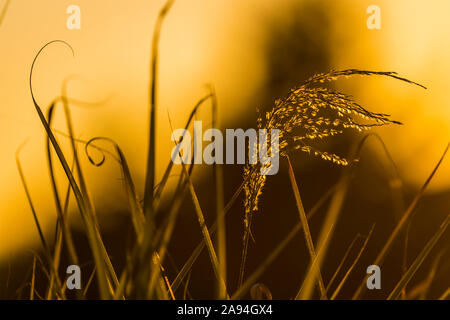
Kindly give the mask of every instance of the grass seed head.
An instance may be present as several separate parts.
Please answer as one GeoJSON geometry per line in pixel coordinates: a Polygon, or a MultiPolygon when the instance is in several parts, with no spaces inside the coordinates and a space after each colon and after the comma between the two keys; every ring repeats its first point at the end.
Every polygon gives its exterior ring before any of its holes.
{"type": "MultiPolygon", "coordinates": [[[[326,151],[319,150],[311,144],[315,141],[343,134],[346,131],[352,131],[364,132],[374,127],[390,124],[401,124],[400,122],[390,119],[388,115],[369,111],[354,101],[350,96],[343,93],[334,91],[323,86],[324,83],[334,81],[340,78],[346,78],[357,75],[366,76],[378,75],[389,77],[426,88],[419,84],[398,76],[395,72],[382,72],[351,69],[317,74],[298,87],[291,89],[286,97],[276,100],[272,109],[264,114],[259,113],[256,126],[260,129],[279,129],[279,151],[281,156],[285,156],[289,153],[298,150],[305,153],[342,166],[347,166],[350,162],[343,157],[326,151]]],[[[253,164],[247,163],[244,169],[245,193],[245,211],[246,215],[258,210],[258,200],[262,192],[266,179],[260,172],[261,167],[260,163],[253,164]]]]}

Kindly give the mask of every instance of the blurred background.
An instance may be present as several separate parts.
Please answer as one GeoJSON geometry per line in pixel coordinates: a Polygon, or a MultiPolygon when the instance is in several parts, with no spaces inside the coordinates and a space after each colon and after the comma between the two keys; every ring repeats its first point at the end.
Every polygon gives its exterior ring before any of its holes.
{"type": "MultiPolygon", "coordinates": [[[[161,37],[157,161],[159,179],[169,160],[171,148],[169,116],[174,129],[184,127],[188,114],[199,99],[208,93],[208,85],[214,85],[218,96],[221,128],[248,128],[256,126],[256,108],[271,110],[274,101],[315,73],[350,68],[397,72],[402,76],[425,85],[427,90],[387,78],[361,77],[335,82],[336,89],[349,94],[369,110],[388,114],[405,125],[384,127],[374,130],[383,140],[398,169],[404,205],[408,205],[437,163],[450,139],[450,99],[447,80],[450,69],[450,23],[447,17],[450,5],[446,0],[427,1],[415,0],[339,1],[287,0],[268,1],[248,0],[178,0],[165,21],[161,37]],[[381,30],[368,30],[366,8],[374,4],[381,8],[381,30]]],[[[57,39],[65,40],[74,48],[75,56],[63,45],[51,45],[38,60],[33,78],[35,97],[44,110],[60,93],[63,80],[76,74],[68,84],[68,96],[85,101],[103,101],[98,105],[72,108],[77,137],[86,140],[98,136],[110,137],[121,146],[129,162],[138,189],[142,195],[147,150],[149,62],[151,36],[157,15],[165,1],[12,0],[0,28],[0,297],[14,297],[29,273],[32,250],[39,250],[38,234],[16,169],[15,152],[23,142],[27,142],[20,156],[40,221],[49,238],[53,235],[56,218],[45,159],[45,134],[33,106],[28,85],[29,72],[34,55],[47,42],[57,39]],[[81,7],[81,30],[66,29],[67,7],[73,3],[81,7]]],[[[392,201],[389,185],[397,175],[377,139],[370,140],[365,147],[324,267],[324,278],[329,280],[356,233],[367,234],[375,222],[375,231],[368,248],[342,292],[341,297],[349,298],[399,219],[399,210],[392,201]]],[[[280,174],[269,179],[261,203],[261,209],[254,219],[253,233],[256,241],[250,245],[248,272],[253,271],[298,220],[285,164],[282,160],[280,174]]],[[[99,168],[92,167],[84,156],[84,166],[90,190],[100,215],[102,229],[113,258],[120,265],[123,258],[122,231],[127,228],[126,202],[118,166],[111,160],[99,168]]],[[[446,158],[420,203],[411,225],[407,258],[410,263],[450,211],[450,161],[446,158]]],[[[299,235],[261,278],[276,298],[291,298],[296,292],[309,262],[303,238],[299,235]]],[[[293,160],[301,194],[307,211],[337,180],[343,168],[299,153],[293,160]]],[[[168,267],[169,277],[183,264],[202,237],[190,204],[187,200],[171,245],[172,267],[168,267]]],[[[413,281],[412,287],[426,278],[430,265],[439,257],[436,282],[428,296],[436,299],[450,284],[449,236],[447,232],[413,281]]],[[[241,198],[228,217],[228,262],[230,288],[236,285],[241,248],[243,208],[241,198]]],[[[213,275],[206,253],[193,269],[190,292],[194,298],[211,298],[214,293],[212,283],[213,275]]],[[[378,298],[386,295],[402,273],[403,245],[401,240],[383,267],[383,291],[367,293],[367,297],[378,298]]],[[[213,168],[205,166],[194,169],[196,186],[209,223],[214,219],[214,205],[209,194],[213,168]]],[[[356,134],[329,140],[321,147],[344,156],[364,136],[356,134]]],[[[229,199],[242,181],[242,166],[225,166],[225,201],[229,199]]],[[[323,216],[320,212],[310,223],[313,236],[318,236],[323,216]]],[[[62,110],[58,109],[54,128],[66,133],[62,110]]],[[[210,110],[205,106],[197,117],[210,125],[210,110]]],[[[75,229],[80,226],[75,211],[72,215],[75,229]]],[[[68,146],[64,135],[58,135],[59,141],[68,146]]],[[[65,186],[63,175],[59,171],[60,185],[65,186]]],[[[79,243],[85,241],[80,228],[79,243]]]]}

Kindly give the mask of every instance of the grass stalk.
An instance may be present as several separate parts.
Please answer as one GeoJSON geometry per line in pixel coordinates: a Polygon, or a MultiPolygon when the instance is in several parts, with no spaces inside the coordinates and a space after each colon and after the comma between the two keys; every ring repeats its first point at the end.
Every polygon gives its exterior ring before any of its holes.
{"type": "Polygon", "coordinates": [[[31,197],[20,160],[19,155],[21,150],[24,145],[23,145],[16,151],[16,162],[20,178],[30,207],[39,236],[44,252],[50,271],[50,276],[49,274],[50,279],[54,279],[57,283],[56,290],[61,298],[64,295],[61,292],[61,285],[59,277],[56,270],[55,270],[51,252],[46,240],[38,218],[36,210],[31,197]]]}
{"type": "Polygon", "coordinates": [[[387,299],[390,300],[397,299],[401,295],[402,291],[406,286],[415,274],[426,258],[430,253],[436,244],[445,232],[450,224],[450,213],[442,223],[438,230],[428,242],[405,273],[392,291],[389,295],[387,299]]]}
{"type": "MultiPolygon", "coordinates": [[[[311,262],[316,260],[317,258],[312,238],[309,227],[308,222],[301,198],[298,186],[289,156],[286,156],[287,161],[288,165],[289,176],[297,207],[299,215],[300,221],[302,224],[302,228],[307,246],[308,251],[311,259],[311,262]]],[[[317,284],[319,288],[321,296],[321,299],[327,299],[327,296],[322,276],[320,269],[316,270],[317,278],[317,284]]]]}
{"type": "MultiPolygon", "coordinates": [[[[215,199],[217,222],[217,246],[219,269],[220,277],[217,281],[217,295],[219,299],[226,299],[226,287],[222,285],[222,280],[226,285],[227,277],[227,266],[226,243],[226,224],[223,212],[224,208],[224,187],[223,166],[214,162],[213,168],[214,172],[215,190],[215,199]]],[[[212,104],[212,128],[216,128],[220,127],[218,120],[218,116],[217,97],[214,88],[211,86],[212,104]]]]}
{"type": "MultiPolygon", "coordinates": [[[[373,264],[376,265],[381,266],[390,250],[394,242],[398,237],[401,233],[404,228],[411,217],[419,201],[422,197],[426,189],[436,173],[446,155],[449,148],[450,144],[448,144],[442,155],[440,159],[433,169],[431,173],[416,195],[389,237],[387,241],[380,252],[377,256],[373,264]]],[[[366,290],[366,284],[367,275],[362,282],[353,296],[353,299],[358,299],[362,297],[366,290]]]]}
{"type": "Polygon", "coordinates": [[[329,292],[337,277],[341,271],[343,267],[345,262],[346,262],[348,257],[355,245],[358,239],[363,237],[362,235],[358,233],[352,241],[346,250],[338,266],[333,275],[328,283],[326,288],[327,292],[329,292]]]}
{"type": "Polygon", "coordinates": [[[375,225],[373,225],[362,246],[351,266],[349,268],[343,278],[338,285],[331,297],[331,300],[335,300],[352,271],[360,259],[361,256],[364,251],[365,250],[373,232],[375,225]]]}
{"type": "Polygon", "coordinates": [[[2,24],[8,10],[10,3],[11,0],[6,0],[6,1],[0,13],[0,28],[2,24]]]}
{"type": "Polygon", "coordinates": [[[343,172],[329,206],[327,214],[317,242],[317,254],[316,259],[311,262],[311,263],[304,281],[297,294],[296,299],[309,300],[311,297],[317,273],[321,266],[325,257],[332,235],[348,190],[351,178],[351,172],[350,168],[346,168],[343,172]]]}
{"type": "MultiPolygon", "coordinates": [[[[199,224],[208,252],[215,275],[219,282],[220,282],[220,286],[226,289],[226,285],[224,280],[221,276],[219,268],[219,264],[216,253],[214,247],[212,243],[211,237],[206,224],[203,213],[201,209],[200,204],[193,185],[190,177],[183,163],[182,164],[182,169],[187,178],[187,183],[190,194],[192,199],[199,224]]],[[[226,293],[226,297],[229,298],[228,293],[226,293]]]]}
{"type": "Polygon", "coordinates": [[[450,296],[450,286],[439,298],[439,300],[447,300],[450,296]]]}
{"type": "Polygon", "coordinates": [[[145,183],[144,208],[144,214],[147,216],[152,214],[153,208],[155,177],[155,171],[156,161],[155,157],[156,149],[156,128],[157,106],[158,80],[159,54],[159,44],[162,25],[164,20],[174,3],[174,0],[168,0],[164,6],[159,12],[153,34],[151,54],[150,86],[149,98],[150,100],[150,121],[149,144],[147,162],[147,167],[145,183]]]}
{"type": "MultiPolygon", "coordinates": [[[[194,263],[200,255],[205,246],[205,242],[201,241],[196,247],[179,272],[173,282],[172,285],[173,290],[176,291],[179,287],[185,278],[190,272],[194,263]]],[[[231,208],[241,193],[243,189],[245,181],[240,186],[236,191],[228,203],[225,207],[223,211],[224,218],[231,208]]],[[[212,225],[209,230],[210,234],[214,234],[217,230],[217,219],[212,225]]]]}
{"type": "MultiPolygon", "coordinates": [[[[270,254],[246,280],[236,291],[231,298],[233,300],[241,299],[248,291],[251,287],[266,270],[268,267],[279,255],[295,237],[302,228],[302,223],[300,222],[295,226],[291,230],[276,247],[270,254]]],[[[331,188],[325,193],[308,213],[307,218],[311,219],[324,204],[333,193],[336,187],[336,185],[331,188]]]]}

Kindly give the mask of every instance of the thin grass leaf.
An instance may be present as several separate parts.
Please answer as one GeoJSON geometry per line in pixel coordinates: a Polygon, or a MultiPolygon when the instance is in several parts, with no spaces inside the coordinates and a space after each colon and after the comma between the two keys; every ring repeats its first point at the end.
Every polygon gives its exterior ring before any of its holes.
{"type": "MultiPolygon", "coordinates": [[[[149,247],[150,251],[145,251],[140,255],[145,258],[140,258],[145,260],[148,255],[149,257],[154,247],[159,249],[153,253],[153,259],[158,261],[158,265],[162,266],[162,262],[165,258],[167,250],[167,247],[172,236],[175,225],[182,202],[187,192],[186,187],[187,183],[184,179],[183,173],[179,178],[177,187],[174,193],[171,207],[164,224],[164,227],[159,228],[153,241],[153,245],[149,247]],[[160,231],[164,229],[164,232],[160,231]]],[[[146,296],[147,298],[151,298],[154,290],[158,288],[155,286],[158,281],[160,282],[159,276],[163,271],[156,268],[152,268],[149,274],[149,282],[147,279],[148,273],[145,269],[144,272],[140,271],[140,283],[149,283],[146,296]]],[[[173,129],[170,114],[168,113],[169,126],[173,129]]],[[[172,290],[169,282],[167,287],[172,290]]],[[[149,239],[145,242],[148,243],[149,239]]]]}
{"type": "MultiPolygon", "coordinates": [[[[173,291],[176,291],[189,272],[191,271],[193,265],[197,259],[200,255],[205,246],[205,242],[201,241],[196,247],[177,275],[172,284],[173,291]]],[[[226,215],[231,209],[231,208],[236,201],[243,189],[245,182],[245,180],[235,192],[230,200],[223,210],[224,219],[226,215]]],[[[212,225],[209,230],[210,234],[212,235],[216,232],[217,228],[217,220],[212,225]]]]}
{"type": "Polygon", "coordinates": [[[312,261],[308,270],[306,277],[297,294],[296,299],[308,300],[311,297],[315,281],[317,270],[319,270],[321,266],[330,242],[331,238],[333,232],[349,187],[351,178],[351,170],[347,168],[343,172],[330,203],[323,226],[320,232],[317,244],[317,254],[316,259],[312,261]]]}
{"type": "MultiPolygon", "coordinates": [[[[381,266],[390,250],[394,242],[400,234],[403,229],[411,217],[419,201],[422,197],[426,189],[433,178],[444,159],[450,146],[450,144],[448,144],[445,150],[440,159],[423,185],[416,195],[411,203],[407,209],[389,237],[386,243],[378,255],[373,264],[376,265],[381,266]]],[[[358,299],[362,297],[366,290],[366,284],[367,275],[362,282],[353,296],[353,299],[358,299]]]]}
{"type": "MultiPolygon", "coordinates": [[[[144,235],[144,239],[141,246],[136,245],[132,251],[131,257],[128,260],[127,265],[122,274],[120,280],[120,284],[113,299],[118,299],[122,294],[126,287],[130,277],[135,271],[132,270],[138,270],[141,262],[150,257],[152,252],[156,249],[156,246],[161,236],[155,235],[155,227],[153,223],[153,219],[159,209],[160,199],[173,167],[173,162],[170,160],[161,181],[156,188],[153,204],[155,210],[153,210],[154,214],[150,219],[146,219],[144,235]]],[[[208,95],[199,100],[193,109],[187,121],[185,129],[187,129],[192,121],[197,111],[204,102],[211,98],[211,94],[208,95]]],[[[143,275],[139,275],[145,280],[147,276],[143,275]]],[[[193,166],[192,165],[189,171],[192,171],[193,166]]],[[[184,134],[181,139],[181,142],[184,138],[184,134]]],[[[171,212],[175,214],[176,210],[171,212]]],[[[161,231],[158,235],[162,235],[161,231]]],[[[145,283],[146,281],[139,281],[145,283]]],[[[174,196],[176,196],[175,192],[174,196]]]]}
{"type": "MultiPolygon", "coordinates": [[[[164,229],[164,233],[162,237],[161,243],[159,245],[158,254],[160,261],[164,261],[167,251],[167,247],[172,236],[180,209],[183,201],[187,193],[187,182],[181,179],[180,180],[177,187],[175,192],[176,196],[169,212],[167,216],[168,217],[164,229]]],[[[153,270],[150,275],[150,283],[148,291],[150,296],[153,291],[156,280],[159,273],[157,270],[153,270]]]]}
{"type": "Polygon", "coordinates": [[[185,283],[183,294],[183,300],[187,300],[187,299],[189,292],[188,288],[190,283],[190,280],[192,272],[189,272],[185,283]]]}
{"type": "MultiPolygon", "coordinates": [[[[438,254],[436,258],[435,258],[429,273],[426,279],[425,280],[425,285],[423,290],[420,295],[420,299],[425,300],[430,290],[440,265],[441,258],[442,258],[444,254],[443,250],[440,254],[438,254]]],[[[406,290],[406,285],[403,291],[402,289],[402,293],[407,291],[406,290]]]]}
{"type": "Polygon", "coordinates": [[[450,296],[450,286],[439,298],[439,300],[447,300],[450,296]]]}
{"type": "Polygon", "coordinates": [[[4,5],[0,14],[0,28],[2,24],[8,10],[10,4],[10,0],[6,0],[5,4],[4,5]]]}
{"type": "MultiPolygon", "coordinates": [[[[441,259],[444,255],[444,250],[437,255],[432,264],[429,272],[425,279],[413,288],[406,294],[406,286],[402,289],[401,300],[409,300],[416,299],[425,300],[432,285],[440,265],[441,259]]],[[[408,271],[407,271],[402,274],[404,274],[408,271]]]]}
{"type": "Polygon", "coordinates": [[[61,284],[56,270],[55,270],[50,249],[48,245],[43,232],[31,197],[22,167],[20,160],[20,152],[25,144],[22,144],[16,152],[16,163],[19,175],[27,198],[28,203],[30,207],[39,236],[44,252],[48,265],[49,263],[50,275],[50,279],[54,279],[57,283],[56,291],[62,296],[61,291],[61,284]]]}
{"type": "MultiPolygon", "coordinates": [[[[169,161],[160,183],[158,185],[155,192],[154,200],[155,214],[156,214],[158,210],[161,197],[168,180],[170,176],[171,171],[174,165],[172,161],[169,161]]],[[[198,110],[208,99],[212,98],[212,94],[209,94],[199,100],[192,110],[189,116],[184,128],[185,130],[180,140],[178,145],[180,145],[184,139],[185,135],[184,134],[189,127],[196,114],[198,110]]],[[[174,152],[179,152],[179,148],[174,152]]]]}
{"type": "Polygon", "coordinates": [[[162,9],[161,9],[157,19],[153,34],[151,57],[150,95],[150,121],[149,144],[149,148],[147,162],[147,167],[145,183],[144,210],[144,213],[146,217],[151,214],[153,207],[153,202],[154,198],[153,193],[155,181],[155,169],[156,137],[157,98],[158,88],[158,78],[159,56],[159,43],[161,30],[164,20],[174,3],[174,0],[168,0],[162,9]]]}
{"type": "MultiPolygon", "coordinates": [[[[56,233],[59,238],[59,233],[64,238],[67,248],[70,260],[72,264],[79,265],[71,231],[69,226],[66,220],[66,214],[67,210],[64,210],[62,205],[57,186],[53,163],[53,158],[51,150],[51,142],[48,136],[46,138],[46,153],[50,179],[58,220],[61,231],[56,233]]],[[[47,114],[47,121],[50,127],[51,126],[56,103],[58,101],[54,101],[48,109],[47,114]]],[[[61,245],[55,247],[55,255],[58,255],[61,250],[61,245]]],[[[58,270],[57,266],[54,267],[58,270]]],[[[70,189],[67,190],[70,192],[70,189]]]]}
{"type": "Polygon", "coordinates": [[[346,250],[339,264],[332,277],[328,283],[326,289],[327,292],[329,292],[336,279],[344,265],[350,253],[354,247],[358,239],[363,237],[362,235],[358,233],[352,241],[346,250]]]}
{"type": "Polygon", "coordinates": [[[433,236],[427,243],[426,245],[419,254],[411,265],[406,273],[402,277],[395,287],[389,295],[387,299],[390,300],[397,299],[400,295],[403,289],[409,282],[415,274],[426,258],[439,240],[445,232],[450,223],[450,213],[442,223],[438,230],[433,236]]]}
{"type": "Polygon", "coordinates": [[[311,295],[314,282],[314,273],[313,264],[317,263],[320,266],[325,256],[331,236],[334,230],[335,225],[338,218],[346,196],[352,177],[353,171],[359,162],[359,160],[362,150],[370,135],[365,135],[358,144],[350,153],[349,159],[353,159],[351,161],[352,166],[345,167],[338,182],[332,199],[330,203],[326,217],[320,233],[317,247],[318,247],[317,259],[310,266],[306,276],[300,288],[296,297],[302,299],[308,299],[311,295]]]}
{"type": "MultiPolygon", "coordinates": [[[[310,255],[311,261],[315,261],[317,259],[315,250],[306,215],[301,198],[298,186],[289,156],[286,156],[287,161],[288,165],[289,176],[297,207],[299,215],[300,221],[302,224],[302,228],[307,246],[308,251],[310,255]]],[[[317,284],[319,288],[321,296],[321,299],[327,299],[327,296],[322,276],[320,269],[316,270],[317,278],[317,284]]]]}
{"type": "MultiPolygon", "coordinates": [[[[60,227],[57,227],[56,233],[56,237],[55,246],[53,257],[53,267],[55,270],[59,270],[60,258],[63,240],[63,235],[62,231],[60,227]]],[[[52,273],[46,296],[46,300],[52,300],[53,298],[53,294],[55,282],[54,276],[52,273]]],[[[57,226],[59,226],[59,224],[57,221],[57,226]]]]}
{"type": "Polygon", "coordinates": [[[361,256],[364,251],[365,250],[373,232],[375,225],[376,224],[374,224],[368,234],[358,254],[350,267],[347,271],[340,283],[338,285],[336,289],[331,297],[331,301],[332,300],[336,299],[337,296],[347,280],[352,271],[360,259],[361,256]]]}
{"type": "MultiPolygon", "coordinates": [[[[194,206],[199,224],[201,230],[203,235],[206,246],[216,278],[218,278],[220,282],[220,285],[226,288],[226,285],[224,280],[221,276],[219,268],[217,256],[212,243],[210,234],[206,225],[203,213],[200,206],[198,198],[195,191],[190,177],[183,163],[182,164],[182,169],[186,177],[187,181],[188,189],[191,195],[194,206]]],[[[228,294],[227,292],[226,297],[229,298],[228,294]]]]}
{"type": "MultiPolygon", "coordinates": [[[[223,212],[224,208],[224,187],[223,166],[215,163],[213,165],[215,186],[215,198],[217,222],[217,247],[220,278],[220,280],[218,277],[216,286],[218,299],[226,299],[226,287],[222,285],[221,278],[226,285],[227,279],[227,266],[226,243],[226,224],[223,212]]],[[[217,97],[213,86],[211,87],[212,103],[212,128],[219,128],[218,117],[217,97]]]]}
{"type": "Polygon", "coordinates": [[[92,283],[93,279],[95,275],[96,269],[95,265],[94,268],[90,276],[89,277],[87,282],[83,291],[83,296],[86,297],[86,295],[92,283]]]}
{"type": "Polygon", "coordinates": [[[36,256],[33,257],[32,275],[30,289],[30,300],[34,300],[35,285],[36,271],[36,256]]]}
{"type": "MultiPolygon", "coordinates": [[[[266,270],[269,265],[273,262],[286,247],[295,237],[302,228],[302,223],[300,222],[295,226],[291,230],[272,252],[270,254],[259,266],[236,291],[231,298],[233,300],[241,299],[258,279],[266,270]]],[[[333,193],[337,185],[336,185],[331,188],[325,193],[308,213],[307,218],[311,219],[323,205],[333,193]]]]}
{"type": "Polygon", "coordinates": [[[158,254],[159,253],[155,253],[155,259],[159,266],[161,274],[162,274],[164,280],[164,284],[167,286],[167,290],[170,295],[170,297],[172,300],[176,300],[174,294],[167,276],[165,274],[165,270],[162,264],[161,265],[161,260],[158,254]]]}

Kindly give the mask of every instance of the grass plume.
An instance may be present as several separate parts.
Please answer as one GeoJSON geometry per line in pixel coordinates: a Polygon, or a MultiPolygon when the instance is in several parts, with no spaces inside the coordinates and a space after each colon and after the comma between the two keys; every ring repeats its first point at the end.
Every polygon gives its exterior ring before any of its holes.
{"type": "MultiPolygon", "coordinates": [[[[279,129],[279,150],[272,150],[272,152],[279,152],[282,157],[297,150],[343,166],[349,165],[349,160],[333,153],[319,150],[312,144],[316,141],[339,135],[350,130],[359,132],[366,131],[374,127],[401,123],[395,120],[390,119],[388,114],[370,112],[356,102],[349,96],[343,93],[337,92],[323,86],[324,83],[355,76],[384,76],[389,77],[425,88],[424,86],[399,76],[394,72],[382,72],[352,69],[338,71],[332,71],[328,73],[317,74],[310,78],[301,86],[291,89],[286,97],[276,100],[274,107],[263,115],[259,115],[257,122],[257,128],[268,130],[279,129]]],[[[258,209],[258,203],[266,181],[266,176],[261,173],[261,164],[246,164],[243,175],[244,179],[251,177],[244,187],[245,193],[245,212],[244,221],[243,252],[241,261],[240,282],[241,285],[243,277],[251,225],[252,216],[258,209]]]]}

